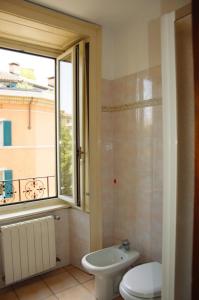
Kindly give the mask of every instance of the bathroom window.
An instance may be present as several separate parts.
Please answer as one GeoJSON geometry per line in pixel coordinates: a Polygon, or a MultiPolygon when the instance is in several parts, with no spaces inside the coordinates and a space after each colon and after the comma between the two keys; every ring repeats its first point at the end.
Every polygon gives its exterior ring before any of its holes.
{"type": "Polygon", "coordinates": [[[60,56],[57,60],[58,72],[58,100],[59,98],[58,107],[59,114],[58,119],[58,129],[59,143],[58,152],[59,168],[58,172],[59,180],[59,197],[63,199],[71,202],[78,206],[82,206],[85,201],[86,185],[87,178],[86,173],[88,152],[87,133],[87,121],[88,117],[87,108],[86,81],[86,55],[87,44],[80,42],[60,56]]]}
{"type": "Polygon", "coordinates": [[[88,66],[88,44],[82,41],[66,51],[56,59],[12,50],[0,49],[0,105],[0,169],[6,169],[0,179],[0,205],[58,197],[79,206],[86,208],[86,198],[88,198],[88,107],[88,98],[87,94],[88,88],[87,74],[88,66]],[[57,67],[57,77],[54,75],[57,67]]]}
{"type": "Polygon", "coordinates": [[[57,193],[56,158],[56,115],[55,84],[55,59],[29,53],[12,50],[10,49],[0,48],[0,171],[0,205],[14,204],[23,202],[56,197],[57,193]]]}

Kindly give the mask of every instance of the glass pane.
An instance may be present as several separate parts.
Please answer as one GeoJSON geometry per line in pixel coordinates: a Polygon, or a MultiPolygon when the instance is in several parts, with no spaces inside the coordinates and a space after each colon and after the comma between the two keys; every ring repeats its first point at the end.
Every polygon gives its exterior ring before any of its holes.
{"type": "Polygon", "coordinates": [[[56,177],[55,116],[55,60],[53,59],[15,51],[0,49],[0,204],[14,203],[23,201],[36,200],[51,197],[55,197],[57,193],[56,188],[56,177]]]}
{"type": "Polygon", "coordinates": [[[73,160],[74,162],[73,155],[74,151],[73,150],[74,145],[73,132],[73,69],[72,65],[71,56],[64,61],[60,61],[59,65],[60,79],[60,117],[59,115],[60,123],[60,195],[66,196],[72,199],[74,198],[74,187],[73,160]]]}

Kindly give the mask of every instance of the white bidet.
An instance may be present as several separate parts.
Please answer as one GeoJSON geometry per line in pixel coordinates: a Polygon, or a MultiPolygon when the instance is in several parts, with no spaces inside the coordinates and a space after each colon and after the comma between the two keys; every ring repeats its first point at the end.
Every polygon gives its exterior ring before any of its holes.
{"type": "Polygon", "coordinates": [[[114,246],[107,248],[87,254],[82,259],[82,264],[85,269],[90,273],[95,275],[96,285],[96,298],[99,300],[109,300],[113,299],[118,296],[119,288],[119,284],[127,268],[133,264],[139,257],[139,253],[134,250],[128,250],[122,249],[118,246],[114,246]]]}

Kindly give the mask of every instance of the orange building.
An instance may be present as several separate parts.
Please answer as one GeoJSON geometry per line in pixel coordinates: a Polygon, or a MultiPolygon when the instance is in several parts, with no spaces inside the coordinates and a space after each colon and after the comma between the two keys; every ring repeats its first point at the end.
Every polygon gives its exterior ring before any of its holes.
{"type": "Polygon", "coordinates": [[[6,203],[44,198],[57,195],[55,185],[56,179],[56,162],[55,139],[55,98],[53,78],[49,78],[49,84],[45,86],[23,77],[19,75],[19,64],[11,63],[10,68],[10,73],[0,72],[0,203],[6,203]]]}

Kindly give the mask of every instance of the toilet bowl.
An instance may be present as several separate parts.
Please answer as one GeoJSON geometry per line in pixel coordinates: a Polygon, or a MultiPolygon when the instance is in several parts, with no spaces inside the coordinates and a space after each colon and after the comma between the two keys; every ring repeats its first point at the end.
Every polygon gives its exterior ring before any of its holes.
{"type": "Polygon", "coordinates": [[[157,262],[152,262],[141,265],[140,265],[128,271],[124,276],[121,282],[119,287],[121,296],[126,300],[142,300],[151,299],[160,300],[161,298],[161,264],[157,262]]]}
{"type": "Polygon", "coordinates": [[[111,300],[115,298],[119,293],[119,284],[121,280],[123,275],[128,267],[132,265],[139,257],[139,253],[137,251],[133,250],[126,251],[126,250],[120,248],[120,246],[113,246],[111,247],[105,248],[101,250],[90,253],[86,255],[82,258],[82,264],[85,269],[90,273],[95,275],[96,289],[96,298],[99,300],[111,300]]]}

